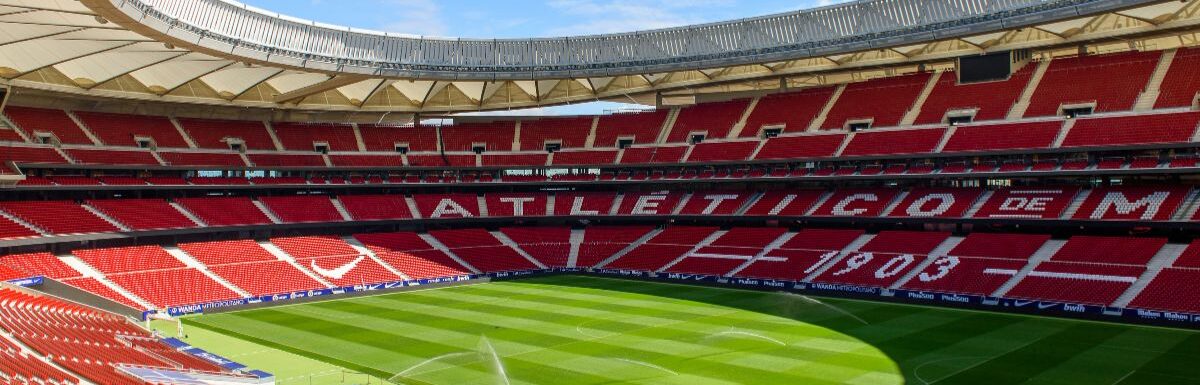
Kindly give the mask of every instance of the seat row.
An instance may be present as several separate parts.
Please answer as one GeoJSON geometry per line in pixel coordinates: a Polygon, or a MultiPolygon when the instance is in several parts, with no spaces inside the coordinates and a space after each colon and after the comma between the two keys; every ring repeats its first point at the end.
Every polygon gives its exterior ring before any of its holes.
{"type": "Polygon", "coordinates": [[[41,236],[193,228],[211,226],[235,226],[322,222],[489,217],[626,215],[631,216],[676,215],[718,215],[931,218],[1116,220],[1135,221],[1197,221],[1200,202],[1190,186],[1119,186],[1088,189],[1049,186],[988,189],[976,188],[914,188],[910,190],[879,188],[846,188],[835,190],[776,190],[761,192],[731,190],[618,192],[495,193],[482,194],[347,195],[333,196],[320,194],[250,197],[235,196],[163,199],[116,199],[75,201],[0,201],[0,239],[31,238],[41,236]]]}

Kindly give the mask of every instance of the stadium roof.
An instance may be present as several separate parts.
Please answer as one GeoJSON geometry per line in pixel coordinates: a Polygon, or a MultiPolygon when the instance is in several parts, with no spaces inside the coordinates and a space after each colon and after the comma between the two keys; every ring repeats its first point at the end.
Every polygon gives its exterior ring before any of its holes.
{"type": "Polygon", "coordinates": [[[1169,35],[1181,40],[1200,20],[1200,2],[1125,0],[870,0],[754,18],[631,33],[554,38],[493,40],[436,38],[389,34],[294,19],[224,0],[0,0],[0,84],[23,89],[106,98],[300,110],[418,112],[434,113],[519,108],[600,100],[620,100],[653,104],[659,95],[761,90],[844,82],[915,69],[917,64],[949,63],[953,57],[1002,50],[1090,44],[1100,41],[1131,41],[1169,35]]]}

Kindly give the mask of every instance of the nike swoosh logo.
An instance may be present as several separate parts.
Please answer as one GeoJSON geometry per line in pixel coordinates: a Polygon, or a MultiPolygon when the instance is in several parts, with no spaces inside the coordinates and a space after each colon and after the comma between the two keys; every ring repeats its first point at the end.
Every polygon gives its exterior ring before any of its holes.
{"type": "Polygon", "coordinates": [[[322,268],[316,264],[316,259],[312,260],[310,264],[313,271],[324,277],[335,279],[341,279],[346,274],[357,266],[366,256],[359,256],[354,260],[337,268],[328,270],[322,268]]]}

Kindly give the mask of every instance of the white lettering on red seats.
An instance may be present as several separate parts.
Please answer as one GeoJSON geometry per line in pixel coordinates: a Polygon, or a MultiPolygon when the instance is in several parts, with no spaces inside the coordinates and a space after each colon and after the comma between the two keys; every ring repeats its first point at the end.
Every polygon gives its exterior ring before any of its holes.
{"type": "Polygon", "coordinates": [[[922,282],[931,282],[942,278],[949,274],[961,261],[958,257],[950,256],[943,256],[934,261],[931,266],[935,266],[937,270],[934,274],[929,274],[929,272],[922,272],[917,278],[922,282]]]}
{"type": "Polygon", "coordinates": [[[873,253],[868,252],[854,255],[847,259],[845,263],[845,267],[833,273],[832,275],[837,276],[849,273],[860,268],[870,262],[874,257],[873,253]]]}
{"type": "Polygon", "coordinates": [[[1064,190],[1010,190],[1004,200],[996,210],[1000,213],[991,213],[987,217],[996,218],[1033,219],[1044,218],[1048,214],[1049,205],[1057,199],[1059,194],[1063,194],[1064,190]]]}
{"type": "Polygon", "coordinates": [[[593,210],[583,210],[584,196],[577,196],[573,199],[570,215],[600,215],[599,211],[593,210]]]}
{"type": "Polygon", "coordinates": [[[431,218],[439,218],[450,215],[456,215],[464,218],[475,217],[472,213],[456,202],[448,198],[442,198],[439,202],[431,216],[431,218]]]}
{"type": "Polygon", "coordinates": [[[819,260],[803,272],[806,274],[810,274],[818,269],[840,254],[838,251],[831,251],[822,255],[819,260]]]}
{"type": "Polygon", "coordinates": [[[934,193],[922,197],[914,201],[906,210],[907,215],[911,217],[934,217],[939,216],[947,212],[954,204],[956,199],[953,194],[939,193],[934,193]],[[931,209],[925,211],[924,206],[936,200],[938,201],[937,205],[931,209]]]}
{"type": "Polygon", "coordinates": [[[879,201],[878,195],[871,193],[858,193],[846,197],[833,206],[831,213],[836,216],[856,216],[864,213],[869,210],[866,208],[858,208],[847,210],[848,206],[856,201],[875,202],[879,201]]]}
{"type": "Polygon", "coordinates": [[[524,216],[524,207],[525,203],[529,202],[533,202],[535,199],[532,197],[504,197],[500,198],[500,202],[504,203],[508,203],[512,205],[513,209],[512,211],[514,216],[524,216]]]}
{"type": "Polygon", "coordinates": [[[645,195],[639,197],[631,212],[632,215],[654,215],[658,214],[659,204],[668,197],[665,195],[654,194],[652,195],[645,195]]]}
{"type": "Polygon", "coordinates": [[[1116,213],[1122,215],[1128,215],[1138,210],[1143,210],[1140,219],[1145,220],[1152,220],[1168,197],[1170,196],[1170,192],[1161,191],[1155,192],[1135,201],[1130,202],[1124,193],[1119,191],[1109,191],[1103,199],[1090,215],[1090,219],[1104,219],[1110,210],[1115,210],[1116,213]]]}
{"type": "Polygon", "coordinates": [[[713,213],[724,201],[739,198],[739,195],[733,194],[714,194],[712,195],[706,195],[702,198],[709,201],[709,204],[702,210],[702,214],[708,215],[713,213]]]}
{"type": "Polygon", "coordinates": [[[885,279],[896,275],[902,272],[916,260],[914,256],[910,254],[905,254],[894,257],[874,272],[875,279],[885,279]]]}
{"type": "Polygon", "coordinates": [[[769,215],[773,216],[778,215],[785,209],[799,196],[795,194],[788,194],[777,204],[769,211],[769,215]]]}

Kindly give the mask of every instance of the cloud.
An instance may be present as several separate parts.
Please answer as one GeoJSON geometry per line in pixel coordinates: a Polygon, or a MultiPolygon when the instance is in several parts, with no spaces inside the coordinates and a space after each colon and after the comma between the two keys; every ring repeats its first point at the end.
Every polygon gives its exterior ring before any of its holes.
{"type": "Polygon", "coordinates": [[[718,8],[729,8],[737,5],[737,1],[731,0],[548,0],[547,5],[557,11],[578,21],[563,27],[555,28],[546,31],[548,35],[571,35],[613,33],[650,29],[665,28],[710,21],[700,15],[718,8]]]}
{"type": "Polygon", "coordinates": [[[374,11],[383,14],[383,19],[377,28],[385,31],[428,36],[448,36],[448,28],[441,12],[441,8],[435,0],[380,0],[378,9],[374,11]]]}

